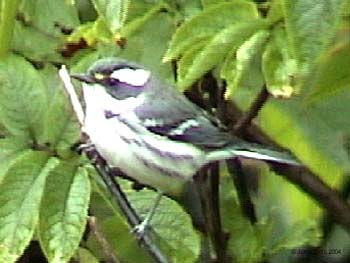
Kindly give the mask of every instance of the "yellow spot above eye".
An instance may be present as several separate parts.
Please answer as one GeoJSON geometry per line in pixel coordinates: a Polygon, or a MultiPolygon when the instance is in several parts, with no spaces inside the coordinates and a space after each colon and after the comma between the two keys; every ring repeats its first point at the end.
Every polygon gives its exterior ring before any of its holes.
{"type": "Polygon", "coordinates": [[[95,72],[94,77],[96,80],[101,80],[105,79],[106,76],[104,74],[100,73],[96,73],[95,72]]]}

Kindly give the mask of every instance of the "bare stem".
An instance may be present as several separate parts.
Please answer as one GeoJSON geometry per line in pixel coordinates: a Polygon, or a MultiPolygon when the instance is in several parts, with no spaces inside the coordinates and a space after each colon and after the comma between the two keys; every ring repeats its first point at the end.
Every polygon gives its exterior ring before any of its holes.
{"type": "Polygon", "coordinates": [[[116,257],[110,247],[108,243],[103,234],[104,233],[101,233],[97,225],[96,219],[94,216],[90,216],[88,220],[89,227],[92,232],[95,236],[102,249],[102,251],[108,262],[114,263],[118,263],[120,262],[116,257]]]}
{"type": "Polygon", "coordinates": [[[264,104],[265,104],[269,97],[269,94],[265,86],[264,86],[255,100],[252,104],[248,112],[245,113],[240,120],[239,119],[233,128],[234,133],[236,134],[240,134],[249,126],[251,122],[258,114],[258,113],[264,104]]]}

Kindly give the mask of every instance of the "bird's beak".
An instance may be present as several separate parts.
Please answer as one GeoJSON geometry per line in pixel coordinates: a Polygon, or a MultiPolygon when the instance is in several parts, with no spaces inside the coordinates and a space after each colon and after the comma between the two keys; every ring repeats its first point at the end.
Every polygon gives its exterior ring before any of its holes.
{"type": "Polygon", "coordinates": [[[83,74],[70,74],[71,77],[80,81],[87,83],[93,83],[94,81],[94,80],[90,75],[82,73],[83,74]]]}

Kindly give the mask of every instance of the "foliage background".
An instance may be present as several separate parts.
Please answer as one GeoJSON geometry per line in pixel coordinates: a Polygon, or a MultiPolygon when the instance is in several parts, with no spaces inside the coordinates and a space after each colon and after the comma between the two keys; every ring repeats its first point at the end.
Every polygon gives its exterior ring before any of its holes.
{"type": "MultiPolygon", "coordinates": [[[[197,0],[158,1],[54,0],[0,0],[0,136],[0,262],[34,262],[32,252],[42,250],[49,262],[65,262],[72,259],[81,262],[101,262],[112,253],[121,262],[151,262],[152,258],[138,244],[121,214],[86,158],[71,150],[80,139],[80,129],[56,71],[64,63],[73,72],[84,72],[93,61],[105,56],[119,56],[144,64],[165,80],[190,94],[211,74],[222,90],[225,86],[224,98],[243,111],[249,111],[251,104],[264,88],[271,96],[263,106],[254,122],[262,132],[279,145],[289,149],[316,175],[329,186],[349,194],[349,178],[350,94],[350,2],[345,0],[282,0],[260,1],[238,0],[225,1],[197,0]],[[90,231],[85,231],[89,215],[96,217],[95,223],[88,222],[90,231]],[[108,249],[101,247],[101,234],[106,241],[108,249]],[[176,61],[176,73],[169,61],[176,61]]],[[[263,164],[248,164],[258,175],[258,189],[251,194],[259,220],[253,225],[242,213],[236,192],[232,186],[226,170],[222,167],[221,202],[224,227],[231,235],[228,244],[228,252],[239,262],[290,262],[301,260],[295,249],[311,245],[329,251],[336,249],[337,255],[319,252],[306,258],[304,262],[327,260],[339,261],[349,257],[350,239],[348,234],[350,222],[337,225],[337,214],[328,222],[330,211],[322,208],[322,200],[312,199],[308,193],[272,171],[263,164]]],[[[194,262],[200,253],[200,235],[192,228],[190,218],[176,203],[169,199],[163,199],[152,224],[156,232],[156,242],[173,262],[194,262]]],[[[141,214],[146,211],[155,196],[151,191],[134,192],[126,181],[122,183],[133,204],[141,214]]],[[[202,98],[214,91],[199,90],[202,98]]]]}

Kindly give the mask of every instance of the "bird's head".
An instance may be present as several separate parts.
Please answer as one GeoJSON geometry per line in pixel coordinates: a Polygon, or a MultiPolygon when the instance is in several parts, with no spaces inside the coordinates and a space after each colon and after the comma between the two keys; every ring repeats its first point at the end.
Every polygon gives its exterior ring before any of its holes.
{"type": "Polygon", "coordinates": [[[151,76],[151,72],[140,65],[129,61],[117,58],[104,58],[106,59],[101,59],[96,62],[88,69],[87,73],[79,74],[72,74],[71,77],[88,84],[84,86],[98,84],[115,98],[120,100],[137,96],[150,86],[146,84],[150,83],[151,76]]]}

